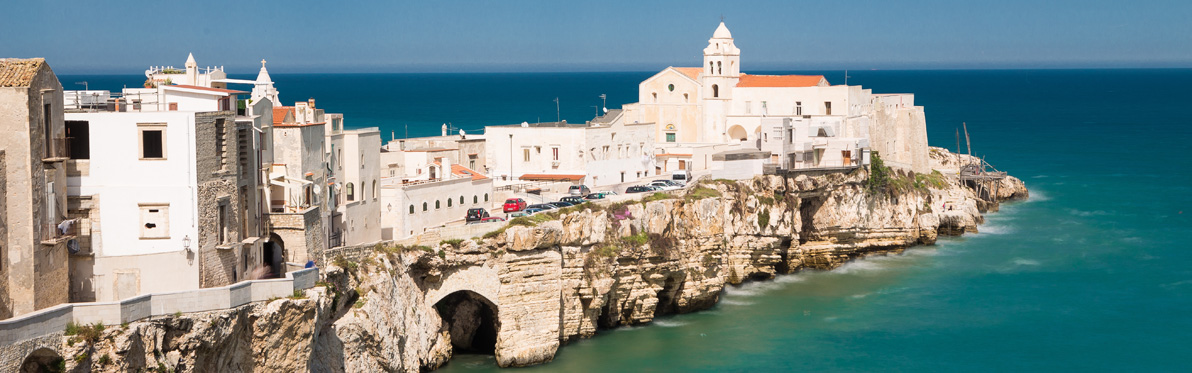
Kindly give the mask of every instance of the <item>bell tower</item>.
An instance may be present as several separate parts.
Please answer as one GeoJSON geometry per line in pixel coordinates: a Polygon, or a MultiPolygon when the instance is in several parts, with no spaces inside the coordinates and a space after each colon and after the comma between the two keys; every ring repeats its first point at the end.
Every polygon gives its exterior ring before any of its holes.
{"type": "Polygon", "coordinates": [[[702,74],[700,74],[704,120],[699,136],[701,142],[724,142],[728,138],[726,132],[726,120],[730,107],[733,90],[739,81],[740,71],[740,50],[736,47],[730,32],[721,21],[703,52],[702,74]]]}

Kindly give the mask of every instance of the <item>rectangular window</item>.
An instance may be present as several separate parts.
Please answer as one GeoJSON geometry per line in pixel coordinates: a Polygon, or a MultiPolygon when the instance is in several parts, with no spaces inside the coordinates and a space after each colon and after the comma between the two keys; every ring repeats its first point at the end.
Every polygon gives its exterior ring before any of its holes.
{"type": "Polygon", "coordinates": [[[140,214],[140,239],[165,239],[170,237],[169,232],[169,204],[139,204],[140,214]]]}
{"type": "Polygon", "coordinates": [[[523,151],[523,161],[525,162],[529,162],[530,160],[530,149],[528,148],[524,148],[523,151]]]}
{"type": "Polygon", "coordinates": [[[752,102],[750,101],[745,101],[745,114],[751,114],[752,110],[751,108],[752,102]]]}
{"type": "Polygon", "coordinates": [[[70,150],[70,159],[89,159],[89,123],[86,121],[65,121],[66,135],[70,150]]]}
{"type": "Polygon", "coordinates": [[[831,102],[824,102],[825,110],[825,115],[832,115],[832,111],[831,102]]]}
{"type": "Polygon", "coordinates": [[[228,218],[227,214],[228,210],[227,201],[220,201],[217,210],[217,242],[220,244],[226,243],[229,235],[228,228],[228,218]]]}
{"type": "Polygon", "coordinates": [[[796,101],[795,104],[795,109],[794,111],[795,115],[799,115],[799,116],[803,115],[802,112],[801,102],[800,101],[796,101]]]}
{"type": "MultiPolygon", "coordinates": [[[[46,157],[48,158],[59,153],[54,151],[52,138],[53,134],[53,129],[51,113],[52,108],[51,104],[48,103],[43,105],[43,112],[42,123],[45,136],[45,153],[50,156],[46,157]]],[[[44,95],[42,100],[45,100],[44,95]]]]}
{"type": "Polygon", "coordinates": [[[667,133],[666,136],[666,142],[676,142],[676,134],[674,133],[667,133]]]}
{"type": "Polygon", "coordinates": [[[559,148],[555,147],[552,147],[552,160],[557,161],[559,160],[559,148]]]}
{"type": "Polygon", "coordinates": [[[215,132],[216,155],[220,160],[220,169],[224,171],[227,167],[227,158],[226,149],[227,151],[225,121],[221,118],[215,120],[214,126],[215,132]]]}
{"type": "Polygon", "coordinates": [[[761,101],[761,115],[767,115],[767,110],[768,110],[766,101],[761,101]]]}
{"type": "Polygon", "coordinates": [[[140,133],[140,142],[141,148],[140,159],[146,160],[166,159],[165,134],[166,127],[163,125],[149,125],[139,124],[138,129],[140,133]]]}

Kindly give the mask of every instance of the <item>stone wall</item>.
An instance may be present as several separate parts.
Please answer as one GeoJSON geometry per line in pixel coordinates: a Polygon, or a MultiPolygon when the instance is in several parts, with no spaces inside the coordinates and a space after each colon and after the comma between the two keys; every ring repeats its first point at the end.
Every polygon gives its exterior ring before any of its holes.
{"type": "Polygon", "coordinates": [[[267,215],[271,232],[281,238],[284,244],[285,256],[286,261],[296,263],[305,263],[310,260],[321,257],[326,246],[325,229],[320,214],[321,210],[317,207],[312,207],[302,212],[296,213],[271,213],[267,215]]]}
{"type": "Polygon", "coordinates": [[[221,286],[239,281],[251,270],[252,265],[261,263],[259,250],[246,250],[244,243],[242,212],[250,208],[240,196],[237,189],[240,183],[239,163],[236,158],[238,153],[236,137],[236,125],[233,112],[212,112],[195,114],[196,167],[198,226],[197,251],[200,258],[200,287],[221,286]],[[219,208],[221,204],[225,206],[225,228],[220,226],[219,208]],[[221,150],[216,130],[217,123],[222,123],[223,134],[221,150]],[[220,242],[219,236],[221,229],[226,229],[225,241],[220,242]]]}
{"type": "Polygon", "coordinates": [[[12,304],[9,293],[9,282],[8,269],[10,265],[8,261],[9,259],[7,232],[8,228],[7,217],[7,193],[5,151],[0,148],[0,319],[8,318],[12,316],[12,304]]]}

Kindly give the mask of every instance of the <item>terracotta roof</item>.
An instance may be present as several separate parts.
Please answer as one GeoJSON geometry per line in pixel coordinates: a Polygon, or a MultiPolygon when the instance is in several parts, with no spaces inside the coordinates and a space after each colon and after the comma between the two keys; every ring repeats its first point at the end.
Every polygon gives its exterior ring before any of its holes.
{"type": "Polygon", "coordinates": [[[23,59],[9,58],[0,59],[0,87],[29,87],[38,70],[46,61],[42,58],[23,59]]]}
{"type": "Polygon", "coordinates": [[[694,80],[698,79],[698,77],[702,71],[702,68],[698,67],[671,67],[689,77],[694,80]]]}
{"type": "Polygon", "coordinates": [[[520,180],[541,181],[578,181],[584,179],[587,175],[577,174],[524,174],[520,176],[520,180]]]}
{"type": "Polygon", "coordinates": [[[823,75],[757,75],[741,74],[738,82],[737,87],[809,87],[818,86],[823,82],[826,86],[827,82],[823,75]]]}
{"type": "Polygon", "coordinates": [[[294,107],[290,106],[281,106],[277,107],[273,107],[273,125],[283,124],[287,114],[292,114],[294,111],[294,107]]]}
{"type": "Polygon", "coordinates": [[[451,169],[452,173],[456,175],[465,176],[470,175],[473,180],[478,180],[485,179],[486,176],[468,168],[457,164],[452,164],[451,169]]]}
{"type": "Polygon", "coordinates": [[[215,93],[232,94],[246,94],[250,92],[243,91],[231,90],[198,86],[188,85],[168,85],[163,88],[177,88],[186,89],[197,90],[215,93]]]}

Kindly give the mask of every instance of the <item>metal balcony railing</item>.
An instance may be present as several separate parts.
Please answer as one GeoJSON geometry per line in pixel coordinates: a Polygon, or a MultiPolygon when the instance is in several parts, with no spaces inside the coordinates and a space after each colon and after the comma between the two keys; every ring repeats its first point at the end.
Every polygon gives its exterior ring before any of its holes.
{"type": "Polygon", "coordinates": [[[76,237],[79,230],[79,219],[69,219],[56,223],[43,223],[41,231],[41,240],[47,242],[76,237]]]}

